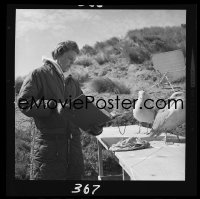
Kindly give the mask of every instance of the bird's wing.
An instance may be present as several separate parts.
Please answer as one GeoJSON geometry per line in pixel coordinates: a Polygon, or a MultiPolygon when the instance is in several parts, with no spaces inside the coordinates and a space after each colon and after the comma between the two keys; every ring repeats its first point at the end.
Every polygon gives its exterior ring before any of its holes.
{"type": "MultiPolygon", "coordinates": [[[[176,108],[175,103],[171,103],[170,105],[170,109],[169,109],[166,107],[165,109],[159,110],[154,121],[152,128],[152,132],[150,136],[157,136],[161,134],[163,129],[168,131],[172,130],[178,126],[179,125],[185,122],[185,107],[184,110],[181,106],[181,104],[179,101],[176,108]]],[[[185,106],[185,101],[183,101],[183,102],[185,106]]]]}
{"type": "Polygon", "coordinates": [[[155,118],[152,128],[152,132],[150,136],[158,136],[162,133],[163,127],[170,113],[171,112],[167,109],[161,109],[163,110],[159,110],[155,118]]]}
{"type": "Polygon", "coordinates": [[[166,120],[164,126],[163,124],[163,128],[164,128],[169,131],[174,129],[178,126],[185,122],[185,108],[182,108],[180,102],[177,107],[178,108],[175,108],[175,104],[172,104],[174,105],[170,107],[170,112],[166,120]]]}

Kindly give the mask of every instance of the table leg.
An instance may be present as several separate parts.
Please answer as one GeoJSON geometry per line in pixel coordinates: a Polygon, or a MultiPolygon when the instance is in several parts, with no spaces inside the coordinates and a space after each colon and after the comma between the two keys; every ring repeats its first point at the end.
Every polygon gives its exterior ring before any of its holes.
{"type": "Polygon", "coordinates": [[[97,139],[98,149],[98,160],[99,170],[99,174],[98,179],[101,180],[101,178],[103,175],[103,167],[102,152],[102,145],[97,139]]]}
{"type": "Polygon", "coordinates": [[[128,180],[130,180],[130,177],[124,169],[122,168],[123,181],[128,180]]]}

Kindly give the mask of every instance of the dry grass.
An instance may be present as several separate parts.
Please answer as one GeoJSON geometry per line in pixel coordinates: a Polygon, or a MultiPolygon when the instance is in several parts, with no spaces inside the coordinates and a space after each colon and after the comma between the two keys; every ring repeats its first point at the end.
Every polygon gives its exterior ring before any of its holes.
{"type": "Polygon", "coordinates": [[[108,92],[112,92],[116,94],[128,94],[130,93],[130,89],[122,82],[120,82],[117,80],[112,80],[106,77],[106,78],[99,77],[97,78],[96,78],[91,81],[90,86],[92,90],[97,92],[99,93],[108,92]]]}
{"type": "Polygon", "coordinates": [[[99,65],[105,64],[105,63],[109,62],[109,59],[107,55],[103,52],[99,52],[98,54],[94,56],[94,58],[97,62],[99,65]]]}
{"type": "Polygon", "coordinates": [[[83,83],[88,81],[90,79],[88,71],[88,68],[83,67],[85,66],[77,65],[73,65],[71,69],[71,73],[73,77],[74,78],[78,81],[80,82],[78,83],[83,83]]]}
{"type": "Polygon", "coordinates": [[[79,56],[75,61],[75,64],[84,66],[85,67],[89,66],[93,64],[93,58],[91,56],[87,55],[83,55],[79,56]]]}

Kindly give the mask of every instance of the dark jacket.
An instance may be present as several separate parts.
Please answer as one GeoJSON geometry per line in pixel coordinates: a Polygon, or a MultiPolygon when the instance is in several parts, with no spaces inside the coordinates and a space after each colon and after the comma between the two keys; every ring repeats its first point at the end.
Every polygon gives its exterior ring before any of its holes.
{"type": "Polygon", "coordinates": [[[80,138],[80,129],[61,115],[57,113],[56,109],[44,108],[41,102],[39,109],[34,103],[30,104],[33,99],[38,102],[44,97],[45,103],[47,105],[48,100],[52,99],[57,101],[61,100],[63,102],[69,98],[73,99],[83,93],[82,92],[77,81],[76,81],[69,75],[64,81],[61,76],[52,63],[47,60],[42,67],[36,69],[31,73],[28,76],[24,81],[18,97],[18,102],[22,99],[26,99],[29,103],[29,108],[21,109],[22,113],[29,117],[33,117],[37,128],[33,136],[31,158],[31,179],[54,179],[52,180],[61,179],[78,179],[83,172],[83,161],[80,138]]]}

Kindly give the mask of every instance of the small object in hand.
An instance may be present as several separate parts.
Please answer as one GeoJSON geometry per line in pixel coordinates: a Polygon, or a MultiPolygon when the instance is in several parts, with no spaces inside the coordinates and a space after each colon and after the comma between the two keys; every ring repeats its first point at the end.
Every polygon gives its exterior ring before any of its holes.
{"type": "Polygon", "coordinates": [[[68,108],[69,109],[69,105],[67,104],[65,106],[64,105],[61,105],[61,103],[59,103],[57,104],[57,112],[58,114],[62,114],[64,110],[66,110],[68,108]],[[63,106],[64,106],[64,107],[63,106]]]}

